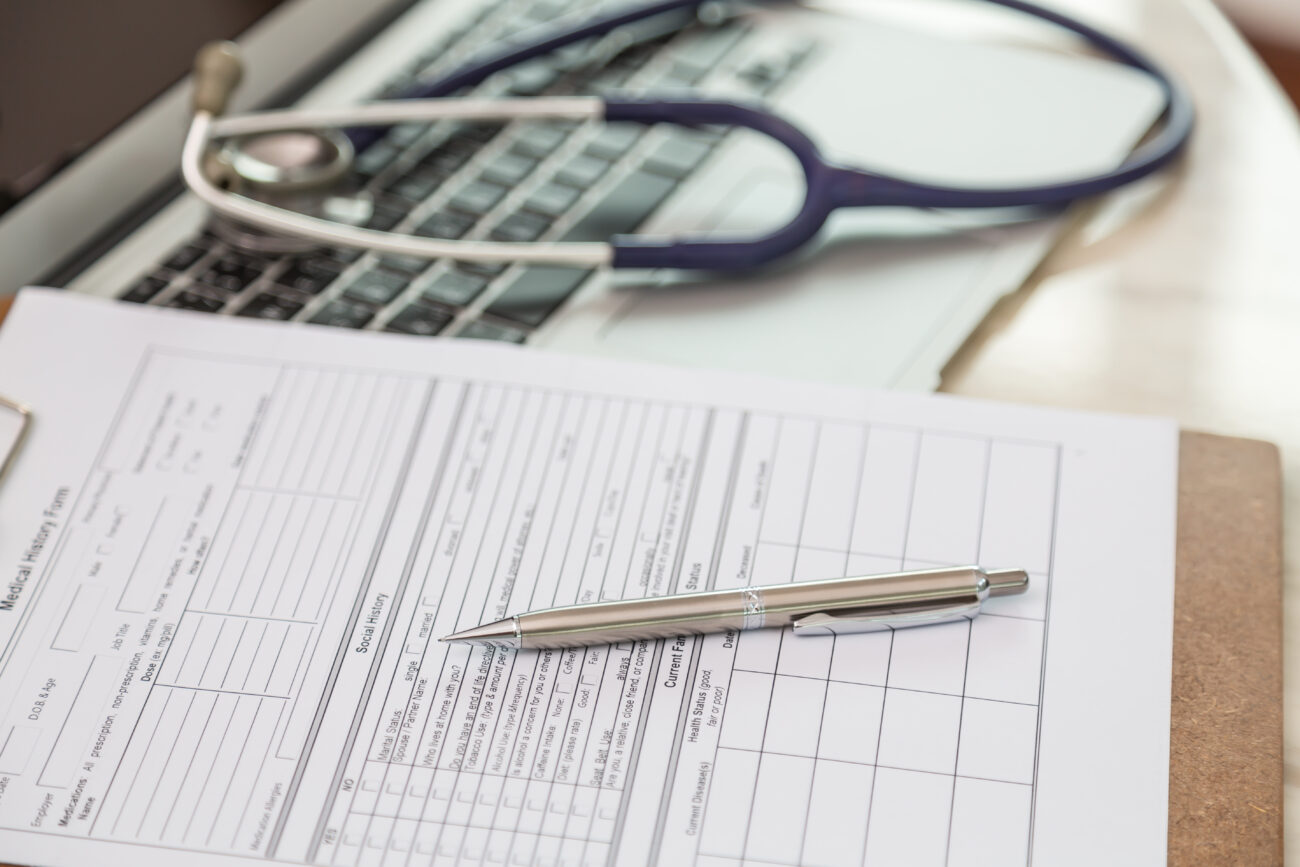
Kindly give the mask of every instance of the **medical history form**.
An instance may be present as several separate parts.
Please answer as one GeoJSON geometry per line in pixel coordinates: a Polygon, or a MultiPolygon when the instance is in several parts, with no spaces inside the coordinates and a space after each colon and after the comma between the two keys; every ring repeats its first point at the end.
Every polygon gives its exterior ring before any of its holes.
{"type": "Polygon", "coordinates": [[[0,334],[0,392],[31,403],[36,424],[0,495],[0,862],[31,864],[237,865],[262,861],[327,865],[792,864],[826,865],[1159,863],[1165,855],[1177,445],[1175,424],[571,357],[523,348],[229,320],[27,289],[0,334]],[[774,629],[540,652],[444,644],[437,637],[514,613],[556,605],[971,563],[1030,572],[1029,593],[989,600],[979,618],[896,632],[806,637],[774,629]]]}

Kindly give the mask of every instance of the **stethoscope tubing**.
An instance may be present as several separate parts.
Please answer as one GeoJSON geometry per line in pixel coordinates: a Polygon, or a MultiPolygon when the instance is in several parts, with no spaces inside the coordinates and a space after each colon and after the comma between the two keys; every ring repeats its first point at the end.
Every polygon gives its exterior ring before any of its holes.
{"type": "Polygon", "coordinates": [[[221,215],[275,233],[295,235],[321,243],[402,255],[501,263],[514,261],[594,267],[723,270],[754,268],[790,253],[814,237],[834,210],[844,207],[909,207],[951,209],[1032,207],[1057,207],[1129,184],[1170,164],[1185,147],[1195,122],[1190,97],[1156,63],[1136,49],[1081,22],[1023,0],[985,0],[1041,19],[1069,30],[1119,62],[1152,76],[1166,99],[1162,128],[1113,171],[1051,184],[1004,188],[966,188],[931,185],[828,162],[804,132],[760,106],[704,99],[561,97],[510,99],[443,98],[493,74],[565,46],[656,15],[700,5],[701,0],[668,0],[601,17],[522,47],[512,47],[394,99],[353,107],[262,112],[217,120],[209,113],[197,112],[183,151],[183,176],[196,194],[221,215]],[[747,240],[618,235],[608,242],[508,242],[437,239],[354,227],[284,209],[216,188],[201,170],[205,150],[212,139],[320,127],[343,128],[358,150],[364,150],[375,134],[393,124],[451,119],[484,121],[541,120],[556,118],[745,127],[771,137],[788,148],[802,167],[806,184],[805,202],[789,223],[767,234],[747,240]]]}

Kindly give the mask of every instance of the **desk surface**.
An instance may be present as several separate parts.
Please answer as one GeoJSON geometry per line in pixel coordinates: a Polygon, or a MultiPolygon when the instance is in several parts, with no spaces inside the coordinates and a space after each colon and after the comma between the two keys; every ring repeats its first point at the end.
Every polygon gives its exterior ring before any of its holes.
{"type": "MultiPolygon", "coordinates": [[[[1276,83],[1208,0],[1055,0],[1055,4],[1139,41],[1191,87],[1199,113],[1199,129],[1175,183],[1159,181],[1114,198],[1084,218],[1024,289],[1007,299],[947,368],[942,390],[965,395],[1102,410],[1170,415],[1185,428],[1271,440],[1283,450],[1286,660],[1300,652],[1300,392],[1295,380],[1300,372],[1300,123],[1276,83]]],[[[1292,859],[1300,858],[1300,667],[1286,671],[1286,849],[1292,859]]]]}

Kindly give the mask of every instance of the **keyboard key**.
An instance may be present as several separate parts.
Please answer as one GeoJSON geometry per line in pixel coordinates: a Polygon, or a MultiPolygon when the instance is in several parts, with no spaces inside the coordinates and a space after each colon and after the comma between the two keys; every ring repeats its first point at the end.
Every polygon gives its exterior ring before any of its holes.
{"type": "Polygon", "coordinates": [[[439,175],[450,176],[468,161],[472,156],[477,148],[476,144],[459,140],[453,139],[444,142],[431,150],[419,160],[419,165],[439,175]]]}
{"type": "Polygon", "coordinates": [[[120,296],[121,300],[137,303],[145,303],[155,296],[168,285],[169,280],[163,277],[155,276],[150,276],[143,279],[125,293],[120,296]]]}
{"type": "Polygon", "coordinates": [[[680,62],[703,72],[713,69],[745,34],[745,27],[731,25],[696,31],[694,38],[678,44],[674,46],[674,56],[680,62]]]}
{"type": "Polygon", "coordinates": [[[260,276],[266,265],[264,262],[228,255],[211,263],[196,276],[195,281],[228,292],[240,292],[260,276]]]}
{"type": "Polygon", "coordinates": [[[347,248],[339,247],[328,250],[330,257],[342,263],[349,264],[355,262],[362,256],[364,251],[358,248],[346,247],[347,248]]]}
{"type": "Polygon", "coordinates": [[[450,270],[439,275],[422,293],[422,297],[429,301],[458,307],[467,305],[487,286],[489,281],[487,277],[458,270],[450,270]]]}
{"type": "Polygon", "coordinates": [[[500,185],[481,180],[477,180],[470,183],[451,198],[449,205],[457,210],[478,216],[483,215],[499,202],[505,195],[506,189],[500,185]]]}
{"type": "Polygon", "coordinates": [[[442,182],[443,176],[437,173],[419,167],[403,175],[387,187],[386,191],[409,201],[418,203],[424,200],[438,188],[442,182]]]}
{"type": "Polygon", "coordinates": [[[492,230],[491,235],[494,240],[510,242],[520,242],[524,243],[534,241],[550,227],[552,221],[548,218],[524,212],[512,214],[508,216],[492,230]]]}
{"type": "Polygon", "coordinates": [[[422,336],[436,335],[453,319],[451,312],[438,308],[430,307],[419,303],[415,303],[408,306],[387,323],[386,330],[422,336]]]}
{"type": "Polygon", "coordinates": [[[184,309],[213,313],[217,312],[223,307],[225,302],[194,291],[183,291],[169,301],[167,306],[184,309]]]}
{"type": "Polygon", "coordinates": [[[385,268],[411,276],[421,274],[429,267],[430,261],[422,257],[387,254],[380,257],[379,264],[385,268]]]}
{"type": "Polygon", "coordinates": [[[642,125],[627,123],[615,123],[603,127],[600,131],[586,146],[586,151],[591,154],[612,160],[616,160],[629,150],[640,138],[645,129],[642,125]]]}
{"type": "Polygon", "coordinates": [[[373,144],[355,157],[352,168],[355,173],[368,177],[376,175],[393,162],[400,152],[400,148],[388,142],[382,140],[373,144]]]}
{"type": "Polygon", "coordinates": [[[536,327],[576,290],[592,271],[582,269],[537,266],[524,269],[515,275],[503,293],[488,306],[487,312],[504,319],[536,327]]]}
{"type": "Polygon", "coordinates": [[[572,187],[560,184],[550,183],[538,189],[524,201],[523,207],[538,214],[550,217],[557,217],[567,211],[579,197],[580,191],[572,187]]]}
{"type": "Polygon", "coordinates": [[[377,199],[374,203],[371,216],[365,226],[380,231],[389,231],[404,219],[409,212],[409,203],[401,200],[387,199],[377,199]]]}
{"type": "Polygon", "coordinates": [[[343,299],[337,299],[330,302],[313,316],[309,320],[314,323],[353,328],[362,328],[374,317],[374,310],[365,305],[348,301],[343,299]]]}
{"type": "Polygon", "coordinates": [[[694,66],[679,63],[675,63],[666,70],[652,86],[654,92],[683,90],[691,88],[698,83],[705,75],[707,71],[694,66]]]}
{"type": "Polygon", "coordinates": [[[518,141],[514,144],[514,149],[522,153],[539,158],[544,158],[556,150],[569,134],[568,130],[552,124],[539,124],[526,127],[520,134],[518,141]]]}
{"type": "Polygon", "coordinates": [[[560,70],[546,58],[542,57],[517,66],[509,72],[510,80],[508,87],[509,93],[516,96],[536,96],[555,83],[560,74],[560,70]]]}
{"type": "Polygon", "coordinates": [[[588,154],[581,154],[569,161],[557,174],[558,181],[581,190],[589,187],[599,179],[608,169],[610,165],[610,161],[588,154]]]}
{"type": "Polygon", "coordinates": [[[663,142],[647,159],[646,167],[652,171],[677,179],[686,178],[708,155],[713,145],[709,141],[682,135],[676,135],[663,142]]]}
{"type": "Polygon", "coordinates": [[[387,141],[397,147],[404,148],[410,145],[429,128],[424,124],[410,123],[395,126],[389,131],[386,137],[387,141]]]}
{"type": "Polygon", "coordinates": [[[592,56],[595,40],[585,40],[570,44],[555,50],[550,56],[552,60],[559,69],[566,72],[581,72],[588,69],[592,61],[592,56]]]}
{"type": "Polygon", "coordinates": [[[526,155],[514,152],[506,152],[493,159],[483,170],[483,177],[509,187],[516,185],[530,174],[537,164],[537,159],[526,155]]]}
{"type": "Polygon", "coordinates": [[[612,235],[633,232],[658,206],[676,186],[677,182],[670,178],[640,170],[629,175],[617,183],[595,207],[564,234],[562,241],[604,241],[612,235]]]}
{"type": "Polygon", "coordinates": [[[176,271],[184,271],[194,264],[208,252],[205,248],[193,244],[184,246],[173,252],[171,256],[163,263],[163,267],[176,271]]]}
{"type": "Polygon", "coordinates": [[[473,226],[475,219],[466,215],[449,212],[436,212],[428,218],[415,229],[415,234],[430,237],[448,239],[459,239],[473,226]]]}
{"type": "Polygon", "coordinates": [[[471,323],[455,336],[463,338],[497,340],[516,343],[523,343],[528,333],[518,328],[478,320],[471,323]]]}
{"type": "Polygon", "coordinates": [[[291,318],[299,312],[305,305],[301,302],[292,300],[270,293],[261,293],[237,312],[239,316],[283,321],[291,318]]]}
{"type": "Polygon", "coordinates": [[[380,307],[389,303],[405,289],[409,282],[409,278],[400,274],[379,269],[374,269],[356,278],[343,293],[347,298],[380,307]]]}
{"type": "Polygon", "coordinates": [[[567,0],[536,0],[529,6],[528,15],[535,20],[547,22],[570,11],[570,6],[567,0]]]}
{"type": "Polygon", "coordinates": [[[507,269],[509,263],[499,262],[481,262],[477,261],[459,262],[454,263],[460,269],[490,277],[494,277],[499,275],[507,269]]]}
{"type": "Polygon", "coordinates": [[[342,264],[324,258],[296,259],[290,267],[275,279],[276,283],[306,294],[317,294],[335,280],[342,269],[342,264]]]}
{"type": "Polygon", "coordinates": [[[618,54],[616,60],[619,65],[634,70],[642,68],[655,56],[668,36],[661,36],[654,39],[638,42],[631,45],[618,54]]]}
{"type": "Polygon", "coordinates": [[[620,89],[632,75],[635,70],[617,66],[610,66],[602,69],[595,70],[593,74],[577,88],[577,93],[581,95],[594,95],[599,96],[609,94],[620,89]]]}
{"type": "Polygon", "coordinates": [[[453,138],[462,142],[469,142],[481,145],[489,142],[502,130],[502,125],[495,123],[468,123],[463,125],[453,138]]]}

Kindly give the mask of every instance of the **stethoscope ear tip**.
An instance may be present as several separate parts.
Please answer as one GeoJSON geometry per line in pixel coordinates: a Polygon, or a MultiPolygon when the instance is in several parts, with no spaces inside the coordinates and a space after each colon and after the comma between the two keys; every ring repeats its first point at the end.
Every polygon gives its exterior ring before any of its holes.
{"type": "Polygon", "coordinates": [[[195,112],[206,112],[214,116],[223,114],[231,96],[242,79],[243,63],[237,44],[229,41],[216,41],[205,44],[196,55],[194,65],[194,81],[193,108],[195,112]]]}

